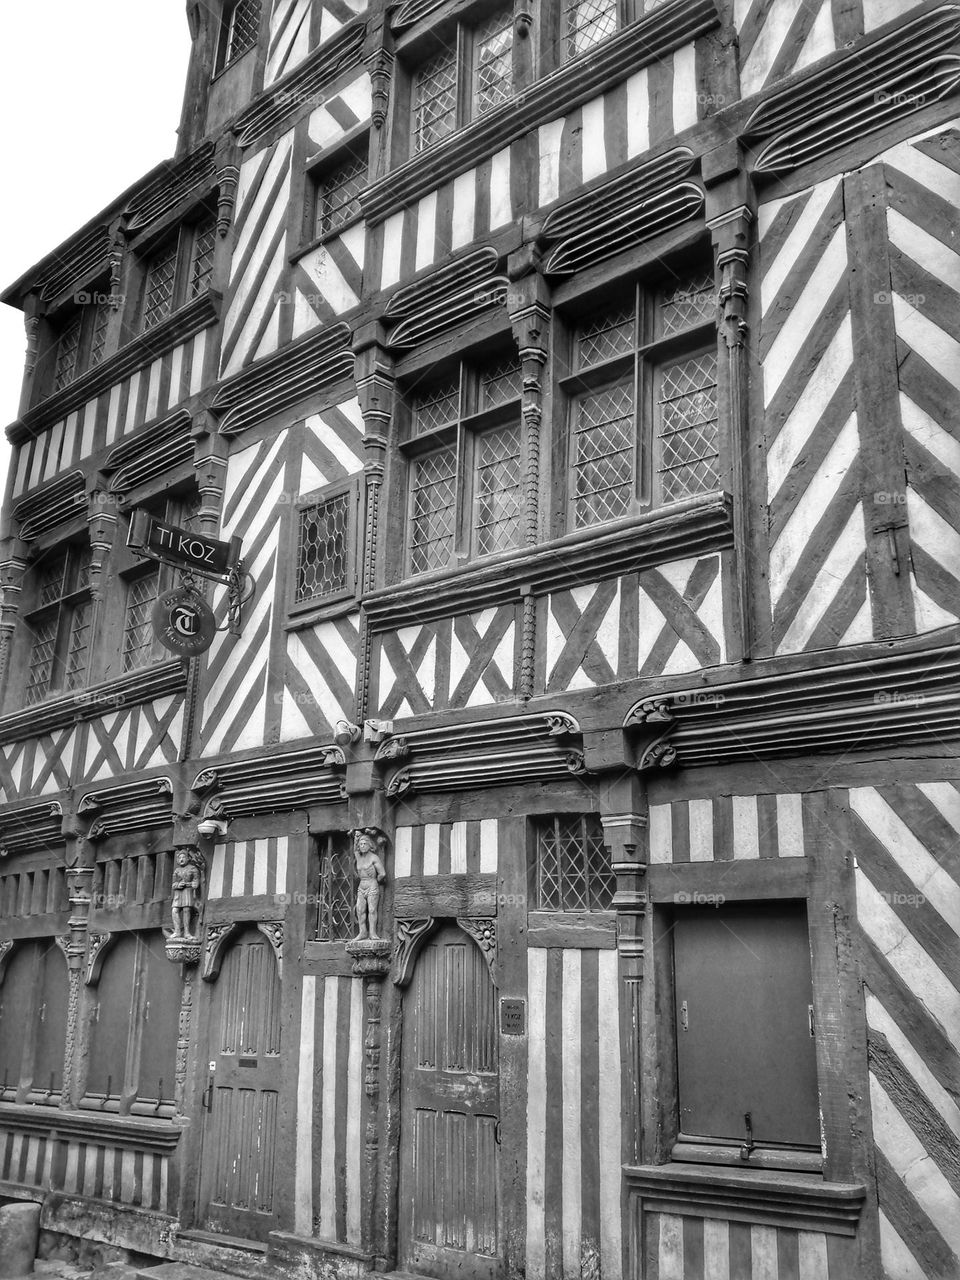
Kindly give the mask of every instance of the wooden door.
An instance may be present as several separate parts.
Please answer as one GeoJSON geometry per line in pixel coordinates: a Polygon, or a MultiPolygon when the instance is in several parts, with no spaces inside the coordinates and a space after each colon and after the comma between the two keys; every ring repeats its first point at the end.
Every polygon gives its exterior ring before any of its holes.
{"type": "Polygon", "coordinates": [[[280,1083],[281,991],[272,950],[264,937],[254,928],[246,928],[226,953],[212,996],[207,1085],[204,1095],[203,1130],[198,1220],[203,1229],[260,1240],[279,1225],[275,1178],[280,1083]]]}
{"type": "Polygon", "coordinates": [[[401,1268],[425,1275],[490,1280],[499,1275],[499,1081],[495,991],[482,952],[458,927],[450,925],[435,935],[422,951],[404,1000],[399,1237],[401,1268]]]}

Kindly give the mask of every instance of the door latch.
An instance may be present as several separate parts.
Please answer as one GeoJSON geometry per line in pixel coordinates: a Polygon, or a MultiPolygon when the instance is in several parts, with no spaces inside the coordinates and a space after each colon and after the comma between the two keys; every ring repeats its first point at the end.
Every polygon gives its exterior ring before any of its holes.
{"type": "Polygon", "coordinates": [[[755,1146],[752,1127],[752,1116],[749,1112],[744,1114],[744,1120],[746,1135],[745,1142],[741,1145],[739,1153],[740,1159],[745,1161],[749,1160],[755,1146]]]}
{"type": "Polygon", "coordinates": [[[683,1000],[680,1006],[680,1024],[682,1031],[687,1032],[688,1030],[688,1008],[687,1001],[683,1000]]]}

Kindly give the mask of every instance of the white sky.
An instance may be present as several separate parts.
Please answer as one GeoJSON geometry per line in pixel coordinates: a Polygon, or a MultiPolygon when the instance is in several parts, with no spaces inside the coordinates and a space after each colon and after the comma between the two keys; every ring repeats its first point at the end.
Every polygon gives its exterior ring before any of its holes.
{"type": "MultiPolygon", "coordinates": [[[[0,204],[0,285],[5,288],[158,162],[174,154],[190,44],[183,0],[47,0],[41,4],[7,4],[4,14],[5,60],[0,82],[0,117],[7,122],[5,199],[0,204]]],[[[17,418],[25,342],[21,312],[0,304],[0,429],[17,418]]],[[[8,466],[9,446],[0,434],[0,493],[8,466]]]]}

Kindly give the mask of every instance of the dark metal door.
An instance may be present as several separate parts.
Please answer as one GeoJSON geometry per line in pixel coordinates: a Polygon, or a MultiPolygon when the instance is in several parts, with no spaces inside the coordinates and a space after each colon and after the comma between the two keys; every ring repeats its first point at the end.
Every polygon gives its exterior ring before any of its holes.
{"type": "Polygon", "coordinates": [[[263,935],[250,927],[227,952],[213,992],[207,1086],[203,1099],[204,1107],[199,1224],[204,1229],[261,1240],[278,1225],[275,1179],[280,1080],[280,1028],[281,991],[272,950],[263,935]]]}
{"type": "Polygon", "coordinates": [[[742,1140],[748,1136],[744,1116],[749,1113],[754,1141],[814,1147],[820,1146],[816,1060],[812,1021],[811,966],[805,910],[801,904],[786,902],[680,908],[675,915],[674,938],[677,1014],[677,1049],[681,1131],[685,1136],[742,1140]]]}
{"type": "Polygon", "coordinates": [[[446,926],[433,938],[420,955],[404,1004],[400,1202],[400,1267],[424,1275],[490,1280],[499,1274],[499,1082],[495,992],[484,958],[474,943],[456,926],[446,926]]]}

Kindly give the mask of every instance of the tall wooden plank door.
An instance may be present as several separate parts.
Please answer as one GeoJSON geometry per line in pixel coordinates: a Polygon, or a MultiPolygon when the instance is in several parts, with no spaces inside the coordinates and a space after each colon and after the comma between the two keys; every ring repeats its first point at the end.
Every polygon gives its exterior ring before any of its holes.
{"type": "Polygon", "coordinates": [[[399,1237],[401,1268],[428,1276],[491,1280],[500,1275],[499,1183],[499,1074],[495,992],[485,960],[473,941],[454,925],[443,927],[421,951],[404,1001],[403,1026],[399,1237]]]}
{"type": "Polygon", "coordinates": [[[281,989],[273,953],[263,934],[249,926],[226,953],[212,996],[207,1087],[203,1096],[204,1108],[198,1222],[203,1229],[254,1239],[263,1239],[279,1225],[275,1173],[280,1092],[281,989]]]}

